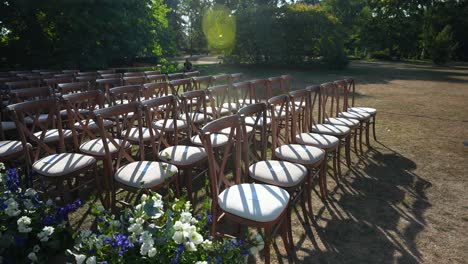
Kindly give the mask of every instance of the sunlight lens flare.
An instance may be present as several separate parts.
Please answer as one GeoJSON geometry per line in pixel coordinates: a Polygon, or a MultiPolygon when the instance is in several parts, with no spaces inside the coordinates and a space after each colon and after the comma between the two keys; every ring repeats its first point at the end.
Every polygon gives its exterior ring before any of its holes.
{"type": "Polygon", "coordinates": [[[208,46],[212,49],[218,51],[223,51],[228,52],[232,50],[234,46],[235,42],[236,30],[236,21],[230,10],[224,6],[220,5],[216,5],[211,9],[204,14],[202,23],[203,31],[208,43],[208,46]]]}

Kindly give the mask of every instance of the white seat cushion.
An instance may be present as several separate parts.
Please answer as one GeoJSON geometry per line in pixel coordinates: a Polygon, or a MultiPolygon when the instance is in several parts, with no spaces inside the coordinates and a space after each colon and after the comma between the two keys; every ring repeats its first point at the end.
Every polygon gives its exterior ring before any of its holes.
{"type": "MultiPolygon", "coordinates": [[[[96,122],[92,120],[88,120],[90,121],[87,124],[87,126],[88,130],[93,131],[97,131],[99,128],[96,122]]],[[[75,129],[80,130],[82,130],[82,126],[84,126],[85,125],[87,121],[85,120],[80,121],[82,122],[78,122],[74,123],[74,125],[75,129]]],[[[111,120],[104,119],[103,122],[104,127],[109,127],[113,125],[115,123],[111,120]]]]}
{"type": "Polygon", "coordinates": [[[161,162],[141,161],[130,163],[120,168],[119,169],[114,176],[115,180],[120,183],[131,187],[138,188],[149,188],[154,187],[164,182],[164,180],[178,173],[178,170],[176,166],[166,163],[161,162]]]}
{"type": "Polygon", "coordinates": [[[249,167],[249,176],[256,180],[277,186],[284,187],[289,187],[294,186],[300,183],[307,175],[307,169],[302,165],[285,161],[269,160],[261,161],[254,164],[249,167]]]}
{"type": "Polygon", "coordinates": [[[278,218],[286,209],[290,198],[288,192],[279,187],[265,184],[247,184],[243,184],[235,185],[228,188],[218,195],[218,202],[220,207],[226,212],[243,218],[260,222],[269,222],[278,218]]]}
{"type": "MultiPolygon", "coordinates": [[[[245,117],[245,121],[246,125],[253,126],[254,126],[257,118],[256,117],[248,116],[249,117],[245,117]]],[[[263,117],[260,117],[258,121],[258,125],[261,126],[263,125],[263,117]]],[[[268,117],[266,119],[266,124],[267,126],[271,124],[271,119],[272,118],[268,117]]]]}
{"type": "Polygon", "coordinates": [[[375,115],[377,112],[378,111],[374,108],[366,107],[351,107],[353,108],[348,108],[348,112],[363,112],[367,113],[371,115],[375,115]]]}
{"type": "MultiPolygon", "coordinates": [[[[229,128],[225,128],[219,131],[220,134],[229,135],[230,135],[231,130],[230,126],[229,128]]],[[[246,126],[246,130],[247,134],[249,134],[253,132],[254,130],[255,129],[251,126],[246,126]]]]}
{"type": "Polygon", "coordinates": [[[15,130],[16,128],[16,126],[14,122],[12,121],[2,121],[2,128],[4,131],[11,130],[15,130]]]}
{"type": "Polygon", "coordinates": [[[302,133],[295,136],[295,139],[298,144],[314,146],[323,149],[333,149],[337,147],[339,143],[339,139],[337,137],[329,135],[314,133],[302,133]]]}
{"type": "Polygon", "coordinates": [[[295,144],[287,144],[289,145],[284,145],[275,149],[275,155],[280,159],[288,161],[305,165],[313,165],[323,160],[325,156],[325,151],[319,148],[312,146],[303,145],[295,144]]]}
{"type": "MultiPolygon", "coordinates": [[[[188,127],[188,125],[186,121],[182,120],[176,120],[177,129],[184,129],[188,127]]],[[[174,120],[172,119],[168,120],[167,121],[165,131],[174,131],[174,120]]],[[[153,127],[161,131],[164,125],[164,120],[157,120],[157,121],[153,123],[153,127]]]]}
{"type": "Polygon", "coordinates": [[[96,159],[90,156],[81,154],[73,153],[62,153],[60,154],[56,154],[50,155],[35,162],[32,167],[34,171],[42,175],[52,177],[56,177],[66,175],[75,172],[93,164],[96,163],[96,159]]]}
{"type": "Polygon", "coordinates": [[[345,126],[352,128],[359,126],[360,123],[359,120],[355,119],[338,117],[339,118],[327,118],[325,121],[325,123],[336,125],[340,125],[345,126]]]}
{"type": "Polygon", "coordinates": [[[223,102],[222,107],[228,109],[237,110],[237,104],[235,103],[224,103],[223,102]]]}
{"type": "MultiPolygon", "coordinates": [[[[58,129],[51,129],[46,131],[45,136],[43,140],[43,142],[47,143],[56,142],[59,140],[59,134],[58,129]]],[[[72,131],[70,130],[63,129],[62,128],[64,140],[65,139],[72,137],[72,131]]],[[[40,131],[33,134],[39,139],[41,139],[42,131],[40,131]]]]}
{"type": "Polygon", "coordinates": [[[336,136],[345,136],[349,134],[350,132],[350,128],[345,126],[336,125],[328,124],[317,124],[319,125],[314,125],[312,128],[312,132],[316,133],[320,133],[325,134],[336,136]]]}
{"type": "MultiPolygon", "coordinates": [[[[219,112],[217,113],[223,115],[231,113],[231,112],[228,108],[224,108],[220,107],[222,108],[216,108],[215,111],[219,112]]],[[[207,107],[206,109],[206,113],[210,115],[213,115],[213,108],[211,107],[207,107]]]]}
{"type": "MultiPolygon", "coordinates": [[[[34,121],[34,120],[36,117],[35,117],[28,116],[24,117],[24,120],[27,125],[32,125],[34,121]]],[[[40,114],[38,120],[39,124],[40,123],[46,122],[48,118],[48,114],[40,114]]]]}
{"type": "Polygon", "coordinates": [[[365,112],[340,112],[339,114],[338,112],[338,117],[342,117],[347,118],[356,119],[360,121],[366,120],[370,118],[370,114],[369,114],[365,112]]]}
{"type": "Polygon", "coordinates": [[[160,152],[160,159],[169,163],[173,164],[177,166],[185,166],[193,164],[198,162],[206,158],[207,156],[205,149],[201,147],[179,145],[177,146],[172,146],[165,149],[160,152]]]}
{"type": "MultiPolygon", "coordinates": [[[[139,140],[140,133],[138,128],[136,127],[134,127],[130,129],[130,133],[128,139],[135,142],[138,142],[139,140]]],[[[147,141],[151,140],[150,128],[144,127],[142,129],[142,137],[143,141],[147,141]]],[[[151,128],[153,131],[153,137],[157,138],[159,134],[155,129],[151,128]]],[[[121,132],[121,136],[124,137],[126,136],[127,130],[125,130],[121,132]]]]}
{"type": "MultiPolygon", "coordinates": [[[[226,134],[211,134],[210,138],[211,140],[212,147],[219,147],[224,145],[228,143],[228,136],[224,135],[226,134]]],[[[191,142],[196,145],[201,146],[203,146],[201,139],[199,135],[198,135],[191,137],[191,142]]]]}
{"type": "MultiPolygon", "coordinates": [[[[84,143],[80,146],[80,151],[84,153],[96,156],[103,156],[105,155],[105,151],[103,143],[101,138],[97,138],[84,143]]],[[[107,141],[109,146],[109,150],[112,154],[118,151],[118,147],[117,149],[114,144],[109,141],[109,139],[107,139],[107,141]]],[[[119,139],[114,139],[119,146],[123,144],[123,140],[119,139]]],[[[126,148],[128,148],[131,146],[129,142],[126,143],[126,148]]]]}
{"type": "MultiPolygon", "coordinates": [[[[200,113],[195,113],[189,112],[191,113],[188,113],[191,123],[192,122],[196,124],[202,123],[205,121],[204,116],[204,114],[200,113]]],[[[182,114],[178,117],[182,120],[186,121],[187,119],[186,114],[182,114]]],[[[210,116],[206,116],[206,121],[212,120],[210,116]]]]}
{"type": "MultiPolygon", "coordinates": [[[[23,151],[23,147],[21,142],[19,141],[12,141],[6,140],[8,141],[0,141],[0,157],[3,157],[11,155],[22,152],[23,151]]],[[[30,146],[31,146],[29,143],[27,144],[30,146]]]]}
{"type": "Polygon", "coordinates": [[[239,99],[238,101],[241,106],[241,107],[247,105],[249,105],[257,103],[255,99],[248,99],[242,100],[244,99],[239,99]]]}

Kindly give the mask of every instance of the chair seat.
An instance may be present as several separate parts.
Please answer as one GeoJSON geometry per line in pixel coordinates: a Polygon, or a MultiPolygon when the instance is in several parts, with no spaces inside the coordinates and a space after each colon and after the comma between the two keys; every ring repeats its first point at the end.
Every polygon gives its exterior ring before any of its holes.
{"type": "MultiPolygon", "coordinates": [[[[245,117],[245,121],[246,125],[250,126],[254,126],[257,118],[256,117],[248,116],[249,117],[245,117]]],[[[264,121],[263,117],[260,117],[258,121],[258,126],[262,126],[264,121]]],[[[270,117],[267,117],[266,120],[266,124],[267,126],[271,124],[272,121],[270,117]]]]}
{"type": "MultiPolygon", "coordinates": [[[[200,113],[195,113],[189,112],[191,113],[188,113],[190,119],[193,123],[197,124],[205,122],[204,114],[200,113]]],[[[182,114],[179,116],[180,120],[186,121],[187,119],[186,114],[182,114]]],[[[206,121],[212,120],[210,116],[206,116],[206,121]]]]}
{"type": "MultiPolygon", "coordinates": [[[[216,148],[217,147],[223,146],[227,144],[229,140],[228,138],[229,137],[224,134],[220,134],[212,134],[210,137],[212,146],[216,148]]],[[[191,142],[196,145],[201,146],[203,146],[201,139],[199,135],[198,135],[191,137],[191,142]]]]}
{"type": "Polygon", "coordinates": [[[356,119],[360,121],[362,121],[366,120],[370,118],[370,114],[369,114],[365,112],[340,112],[339,114],[338,112],[338,117],[342,117],[347,118],[356,119]]]}
{"type": "Polygon", "coordinates": [[[205,149],[201,147],[180,145],[176,146],[172,146],[165,149],[160,152],[160,159],[166,162],[173,164],[177,166],[183,166],[192,165],[205,159],[207,156],[205,149]]]}
{"type": "MultiPolygon", "coordinates": [[[[139,142],[139,137],[140,133],[138,128],[136,127],[134,127],[130,129],[130,131],[128,139],[134,142],[139,142]]],[[[142,137],[143,141],[147,141],[151,140],[150,128],[144,127],[142,127],[142,137]]],[[[153,131],[153,137],[157,138],[159,135],[158,131],[154,130],[156,129],[151,128],[153,131]]],[[[121,132],[121,136],[124,137],[126,136],[127,130],[124,130],[121,132]]]]}
{"type": "Polygon", "coordinates": [[[368,107],[350,107],[352,108],[348,108],[348,112],[363,112],[367,113],[371,115],[375,115],[377,113],[377,109],[368,107]]]}
{"type": "MultiPolygon", "coordinates": [[[[174,124],[174,120],[172,119],[166,121],[165,131],[174,131],[175,129],[174,124]]],[[[177,119],[176,121],[177,129],[184,129],[188,127],[188,125],[186,121],[177,119]]],[[[164,121],[166,120],[157,120],[157,121],[153,123],[153,127],[159,130],[162,130],[164,126],[164,121]]]]}
{"type": "Polygon", "coordinates": [[[261,161],[251,165],[249,168],[249,175],[254,179],[269,184],[282,187],[291,187],[296,185],[300,183],[307,175],[307,169],[302,165],[285,161],[269,160],[261,161]]]}
{"type": "Polygon", "coordinates": [[[228,188],[218,195],[218,204],[225,212],[250,220],[261,222],[269,222],[278,218],[286,209],[290,198],[288,192],[280,187],[264,184],[245,184],[234,185],[228,188]]]}
{"type": "Polygon", "coordinates": [[[57,154],[50,155],[37,161],[33,164],[32,169],[36,172],[42,175],[52,177],[57,177],[62,176],[76,172],[91,165],[96,163],[96,159],[90,156],[81,154],[73,153],[63,153],[57,154]]]}
{"type": "Polygon", "coordinates": [[[114,179],[121,184],[135,188],[151,188],[156,186],[164,182],[168,178],[178,173],[178,170],[176,166],[167,163],[161,162],[139,161],[130,163],[120,168],[119,169],[114,176],[114,179]]]}
{"type": "MultiPolygon", "coordinates": [[[[88,130],[93,131],[98,131],[99,129],[98,125],[93,120],[89,120],[88,124],[87,125],[88,130]]],[[[85,120],[80,121],[82,122],[78,122],[74,123],[75,130],[76,129],[81,131],[82,130],[83,130],[82,128],[87,121],[85,120]]],[[[114,122],[111,120],[104,119],[103,122],[104,127],[106,127],[106,128],[114,125],[114,122]]]]}
{"type": "MultiPolygon", "coordinates": [[[[215,109],[219,114],[224,115],[231,113],[231,112],[228,108],[224,108],[223,107],[215,109]]],[[[211,107],[207,107],[206,109],[206,113],[209,115],[213,115],[213,108],[211,107]]]]}
{"type": "MultiPolygon", "coordinates": [[[[51,129],[46,131],[45,136],[43,140],[43,142],[47,143],[58,142],[59,140],[59,133],[58,129],[51,129]]],[[[71,138],[72,136],[72,131],[70,130],[62,129],[64,139],[71,138]]],[[[39,139],[41,139],[42,131],[40,131],[33,134],[39,139]]]]}
{"type": "MultiPolygon", "coordinates": [[[[219,131],[219,133],[226,135],[230,135],[231,131],[231,128],[229,127],[227,128],[225,128],[219,131]]],[[[246,126],[247,134],[249,134],[253,132],[254,130],[253,126],[246,126]]]]}
{"type": "Polygon", "coordinates": [[[291,162],[300,164],[305,165],[313,165],[318,163],[324,159],[325,155],[325,151],[319,148],[312,146],[303,145],[295,144],[287,144],[289,145],[284,145],[275,149],[275,154],[277,158],[291,162]]]}
{"type": "Polygon", "coordinates": [[[16,129],[16,125],[15,125],[14,121],[3,121],[1,122],[2,128],[5,131],[10,130],[14,130],[16,129]]]}
{"type": "Polygon", "coordinates": [[[223,108],[230,109],[235,111],[239,109],[237,109],[237,104],[235,103],[223,103],[222,106],[223,108]]]}
{"type": "Polygon", "coordinates": [[[327,118],[325,121],[325,123],[335,125],[339,125],[346,126],[352,128],[358,127],[360,123],[359,120],[355,119],[339,117],[335,118],[327,118]]]}
{"type": "MultiPolygon", "coordinates": [[[[23,153],[23,146],[21,142],[19,141],[11,141],[7,140],[5,141],[0,141],[0,158],[2,157],[6,157],[11,155],[20,154],[22,151],[23,153]]],[[[33,147],[29,144],[28,142],[28,146],[33,147]]]]}
{"type": "MultiPolygon", "coordinates": [[[[80,146],[80,150],[81,152],[95,156],[103,156],[105,155],[105,151],[103,143],[101,138],[97,138],[84,143],[80,146]]],[[[113,143],[111,143],[107,138],[107,142],[109,143],[109,149],[110,153],[116,153],[118,150],[113,143]]],[[[114,139],[119,146],[123,143],[123,140],[119,139],[114,139]]],[[[127,148],[131,147],[131,143],[127,142],[126,147],[127,148]]]]}
{"type": "Polygon", "coordinates": [[[337,125],[327,124],[317,124],[319,125],[314,125],[312,128],[312,132],[317,133],[326,134],[341,137],[339,136],[344,136],[348,135],[351,131],[349,127],[337,125]]]}
{"type": "MultiPolygon", "coordinates": [[[[48,114],[40,114],[38,118],[38,122],[41,123],[47,122],[48,116],[48,114]]],[[[27,125],[32,125],[34,121],[35,117],[34,118],[30,116],[26,116],[25,118],[24,116],[24,120],[27,125]]]]}
{"type": "Polygon", "coordinates": [[[339,142],[339,140],[337,137],[329,135],[314,133],[302,133],[295,136],[295,139],[298,144],[314,146],[319,148],[328,150],[330,149],[334,149],[338,146],[339,142]]]}

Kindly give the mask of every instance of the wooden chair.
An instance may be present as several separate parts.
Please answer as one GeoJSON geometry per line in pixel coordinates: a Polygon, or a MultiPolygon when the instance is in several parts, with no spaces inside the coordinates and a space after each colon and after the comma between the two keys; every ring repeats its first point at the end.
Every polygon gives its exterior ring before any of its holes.
{"type": "Polygon", "coordinates": [[[198,76],[200,76],[200,72],[198,71],[192,71],[190,72],[184,72],[183,74],[183,78],[192,78],[198,76]]]}
{"type": "Polygon", "coordinates": [[[198,76],[196,77],[192,77],[193,87],[194,90],[207,89],[207,88],[212,86],[212,77],[210,76],[198,76]]]}
{"type": "Polygon", "coordinates": [[[123,85],[123,80],[120,78],[111,78],[109,79],[100,79],[96,80],[97,88],[99,90],[103,92],[105,98],[105,102],[108,106],[112,105],[112,101],[110,96],[110,92],[109,92],[111,88],[118,87],[123,85]]]}
{"type": "Polygon", "coordinates": [[[143,85],[143,94],[146,100],[148,99],[166,96],[169,94],[169,88],[167,83],[165,82],[156,82],[154,83],[147,83],[143,85]]]}
{"type": "Polygon", "coordinates": [[[178,96],[179,98],[181,94],[188,91],[193,91],[191,79],[176,79],[178,80],[173,80],[169,82],[169,86],[172,94],[178,96]]]}
{"type": "Polygon", "coordinates": [[[184,73],[173,73],[171,74],[167,74],[167,77],[168,81],[172,81],[182,79],[186,79],[188,78],[184,78],[184,73]]]}
{"type": "Polygon", "coordinates": [[[292,79],[293,78],[288,75],[281,75],[283,76],[273,77],[267,79],[269,87],[269,91],[271,94],[271,96],[284,94],[288,94],[291,90],[291,83],[292,79]]]}
{"type": "Polygon", "coordinates": [[[160,113],[155,117],[159,116],[161,118],[154,118],[152,124],[154,128],[160,131],[161,149],[159,152],[159,159],[163,161],[177,166],[182,173],[180,174],[187,189],[189,198],[194,204],[195,200],[192,194],[192,184],[193,180],[203,174],[207,155],[205,150],[203,147],[179,144],[178,134],[180,129],[184,129],[187,130],[189,126],[187,121],[177,119],[179,115],[179,110],[177,98],[170,94],[171,101],[167,103],[152,107],[153,113],[160,113]],[[194,174],[194,170],[202,172],[194,174]]]}
{"type": "Polygon", "coordinates": [[[271,92],[269,84],[267,80],[263,79],[257,79],[255,80],[251,80],[250,83],[250,87],[252,94],[255,103],[260,102],[267,102],[267,100],[273,96],[272,92],[271,92]]]}
{"type": "Polygon", "coordinates": [[[99,77],[99,73],[95,71],[90,71],[86,72],[77,72],[77,76],[91,76],[95,78],[93,79],[97,79],[99,77]]]}
{"type": "Polygon", "coordinates": [[[53,77],[56,78],[72,78],[72,80],[74,80],[75,74],[73,73],[61,73],[59,74],[54,74],[53,77]]]}
{"type": "Polygon", "coordinates": [[[54,92],[57,91],[58,84],[65,83],[71,83],[75,80],[74,79],[73,77],[63,77],[59,78],[55,78],[45,79],[43,80],[47,86],[49,86],[54,92]]]}
{"type": "Polygon", "coordinates": [[[157,75],[161,75],[161,71],[157,70],[152,70],[154,71],[144,71],[145,76],[157,75]]]}
{"type": "Polygon", "coordinates": [[[125,86],[114,87],[109,90],[110,97],[111,99],[112,105],[125,104],[132,102],[140,102],[141,98],[142,88],[141,90],[141,85],[123,85],[125,86]]]}
{"type": "Polygon", "coordinates": [[[102,78],[107,78],[102,76],[102,75],[109,74],[115,74],[115,70],[113,69],[108,69],[106,70],[98,70],[97,72],[101,77],[102,78]]]}
{"type": "Polygon", "coordinates": [[[123,77],[121,73],[110,73],[106,74],[100,74],[100,79],[110,79],[119,78],[121,79],[123,77]]]}
{"type": "Polygon", "coordinates": [[[124,76],[123,79],[124,85],[140,85],[140,86],[144,84],[147,80],[145,76],[124,76]]]}
{"type": "Polygon", "coordinates": [[[229,100],[229,85],[219,85],[208,88],[209,101],[209,105],[206,110],[207,114],[211,116],[215,119],[217,119],[223,116],[229,115],[235,112],[236,109],[232,107],[231,103],[229,100]]]}
{"type": "MultiPolygon", "coordinates": [[[[291,128],[293,142],[297,144],[313,146],[324,150],[326,155],[327,161],[332,160],[333,177],[338,183],[338,178],[341,177],[341,163],[339,147],[339,138],[329,135],[309,132],[310,127],[309,123],[310,119],[309,115],[318,114],[313,106],[309,107],[310,101],[310,91],[306,89],[289,92],[289,95],[292,107],[291,106],[292,116],[291,128]]],[[[327,176],[327,166],[324,169],[323,175],[320,179],[321,187],[326,196],[327,190],[326,180],[327,176]]]]}
{"type": "Polygon", "coordinates": [[[225,84],[227,85],[231,85],[231,75],[229,74],[221,74],[213,76],[212,77],[212,81],[213,85],[221,85],[225,84]]]}
{"type": "MultiPolygon", "coordinates": [[[[124,105],[118,105],[107,108],[96,110],[95,113],[101,136],[105,152],[105,165],[104,169],[105,177],[112,178],[111,197],[111,208],[114,213],[116,210],[116,203],[119,202],[126,206],[130,206],[130,199],[126,196],[127,199],[116,201],[118,188],[131,192],[136,193],[138,198],[139,194],[148,190],[158,190],[165,186],[165,179],[172,179],[173,182],[177,182],[178,171],[177,167],[167,163],[154,161],[147,161],[145,153],[145,148],[143,144],[143,134],[142,130],[143,126],[141,104],[134,102],[124,105]],[[111,118],[115,116],[130,116],[123,127],[127,127],[126,134],[120,138],[116,138],[105,129],[104,120],[111,118]],[[136,158],[129,153],[127,146],[133,127],[141,133],[138,133],[139,149],[139,156],[136,158]],[[114,159],[114,153],[110,148],[118,150],[116,159],[114,159]]],[[[154,134],[150,131],[150,140],[155,144],[154,134]]],[[[136,198],[135,203],[140,202],[136,198]]],[[[179,189],[177,183],[175,188],[179,189]]],[[[153,160],[157,159],[154,155],[153,160]]]]}
{"type": "MultiPolygon", "coordinates": [[[[181,114],[180,118],[186,121],[188,126],[188,137],[191,143],[198,146],[203,146],[200,136],[200,129],[211,119],[208,115],[206,100],[206,94],[205,90],[195,90],[186,92],[181,95],[183,112],[181,114]]],[[[215,139],[217,143],[220,146],[224,144],[223,137],[219,137],[215,139]]]]}
{"type": "MultiPolygon", "coordinates": [[[[89,83],[90,89],[95,89],[96,87],[96,85],[97,75],[94,75],[91,74],[87,75],[79,75],[75,78],[77,82],[85,82],[89,83]]],[[[78,74],[80,74],[79,72],[78,74]]]]}
{"type": "Polygon", "coordinates": [[[146,77],[148,82],[151,83],[156,83],[167,82],[167,79],[165,74],[160,74],[158,75],[147,75],[146,77]]]}
{"type": "MultiPolygon", "coordinates": [[[[376,120],[377,109],[370,107],[365,107],[355,106],[355,82],[353,78],[347,78],[345,80],[347,87],[345,95],[345,100],[346,108],[348,112],[362,112],[367,113],[371,116],[372,120],[370,121],[369,125],[372,125],[372,129],[374,140],[377,141],[375,128],[376,120]],[[351,104],[349,104],[349,100],[351,96],[351,104]]],[[[367,129],[366,134],[366,140],[368,146],[369,144],[369,132],[367,129]]]]}
{"type": "Polygon", "coordinates": [[[22,80],[24,81],[20,81],[6,82],[5,84],[9,90],[20,89],[24,88],[28,88],[39,87],[39,86],[41,82],[40,80],[22,80]]]}
{"type": "Polygon", "coordinates": [[[233,97],[237,104],[237,108],[239,109],[245,106],[252,104],[259,103],[255,96],[254,90],[253,90],[250,82],[248,81],[244,81],[246,82],[234,83],[233,85],[233,89],[235,93],[233,97]]]}
{"type": "MultiPolygon", "coordinates": [[[[84,174],[96,168],[96,161],[93,157],[81,154],[73,153],[64,153],[65,149],[65,140],[68,132],[61,127],[61,118],[59,112],[59,102],[55,97],[49,99],[32,101],[15,104],[8,106],[17,127],[21,140],[24,149],[27,149],[28,153],[26,156],[28,165],[44,180],[54,182],[62,198],[66,198],[67,192],[64,188],[63,183],[66,180],[71,191],[75,190],[81,186],[80,181],[80,175],[84,174]],[[46,122],[39,122],[39,115],[44,112],[49,113],[46,122]],[[25,126],[25,117],[33,118],[33,124],[30,126],[25,126]],[[28,143],[32,144],[33,148],[28,147],[28,143]],[[74,182],[76,186],[72,186],[74,182]]],[[[32,184],[32,179],[29,179],[29,183],[32,184]]],[[[84,183],[85,186],[89,181],[84,183]]],[[[72,133],[70,130],[70,137],[72,133]]]]}
{"type": "Polygon", "coordinates": [[[210,181],[210,193],[212,197],[212,205],[211,205],[213,221],[211,228],[211,235],[217,237],[217,230],[218,224],[224,216],[239,225],[255,227],[264,229],[265,239],[265,263],[270,263],[270,247],[273,235],[275,230],[279,230],[288,253],[292,252],[288,240],[288,219],[287,214],[290,197],[287,191],[274,185],[244,183],[241,171],[242,150],[241,137],[242,132],[241,129],[239,116],[233,115],[214,120],[202,128],[202,137],[203,143],[208,154],[208,173],[210,181]],[[229,142],[223,149],[222,153],[217,155],[211,141],[212,135],[217,134],[226,129],[230,129],[229,142]],[[232,171],[233,177],[227,177],[227,174],[232,171]]]}
{"type": "Polygon", "coordinates": [[[79,93],[84,92],[89,90],[89,84],[85,82],[76,82],[74,83],[66,83],[58,84],[58,87],[57,87],[59,95],[64,95],[72,93],[79,93]]]}
{"type": "Polygon", "coordinates": [[[143,72],[126,72],[125,74],[124,72],[124,77],[145,77],[145,73],[143,72]]]}
{"type": "Polygon", "coordinates": [[[62,70],[62,73],[67,74],[72,74],[76,76],[78,72],[81,72],[77,69],[71,69],[69,70],[62,70]]]}

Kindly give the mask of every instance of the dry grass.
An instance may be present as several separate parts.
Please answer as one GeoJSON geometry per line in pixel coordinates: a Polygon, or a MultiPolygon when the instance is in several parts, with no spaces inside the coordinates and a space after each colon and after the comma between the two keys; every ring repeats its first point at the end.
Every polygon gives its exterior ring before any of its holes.
{"type": "MultiPolygon", "coordinates": [[[[468,66],[457,66],[441,68],[423,64],[353,62],[347,70],[337,72],[230,67],[217,65],[196,66],[204,75],[228,72],[243,72],[248,79],[290,74],[295,78],[294,87],[298,88],[338,79],[344,76],[353,76],[356,80],[358,93],[357,105],[370,106],[378,108],[377,125],[378,142],[371,141],[371,146],[362,157],[353,156],[353,165],[338,187],[333,180],[328,180],[329,198],[322,202],[315,191],[314,196],[314,221],[305,219],[300,208],[293,211],[293,227],[295,248],[298,256],[294,263],[468,263],[468,147],[462,143],[468,140],[468,66]]],[[[272,253],[277,263],[292,263],[286,256],[281,241],[278,237],[272,253]]],[[[89,226],[91,219],[84,217],[83,226],[89,226]]],[[[74,219],[81,220],[86,207],[74,219]]]]}

